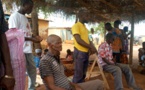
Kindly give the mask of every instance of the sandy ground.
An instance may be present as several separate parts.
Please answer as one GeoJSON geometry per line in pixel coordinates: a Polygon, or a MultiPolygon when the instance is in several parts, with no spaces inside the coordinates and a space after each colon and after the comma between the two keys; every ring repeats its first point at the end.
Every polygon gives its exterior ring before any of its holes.
{"type": "MultiPolygon", "coordinates": [[[[134,50],[133,55],[133,64],[131,66],[133,72],[137,85],[141,87],[142,88],[144,89],[142,90],[145,90],[145,75],[140,74],[137,70],[138,64],[138,48],[142,47],[140,46],[134,46],[134,48],[133,52],[134,50]]],[[[71,44],[63,44],[63,49],[61,53],[61,57],[64,58],[65,58],[66,54],[66,50],[69,49],[71,49],[73,52],[73,45],[71,44]]],[[[114,90],[114,82],[113,78],[112,78],[109,76],[107,76],[107,80],[109,84],[110,88],[110,90],[114,90]]],[[[124,90],[130,90],[127,86],[124,76],[123,77],[124,90]]],[[[36,90],[45,90],[45,86],[43,84],[38,87],[37,88],[36,90]]],[[[37,82],[42,83],[41,80],[41,79],[38,75],[37,80],[37,82]]],[[[91,78],[94,79],[101,79],[102,81],[102,79],[100,76],[98,77],[91,78]]],[[[95,58],[92,56],[91,55],[90,60],[93,60],[95,58]]],[[[26,86],[27,88],[27,85],[26,86]]]]}

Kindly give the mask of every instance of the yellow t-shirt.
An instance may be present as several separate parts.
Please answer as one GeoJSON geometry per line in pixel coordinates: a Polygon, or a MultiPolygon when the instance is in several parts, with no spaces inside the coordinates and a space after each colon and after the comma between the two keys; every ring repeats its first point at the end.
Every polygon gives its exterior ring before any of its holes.
{"type": "MultiPolygon", "coordinates": [[[[82,22],[78,22],[74,25],[73,25],[72,29],[72,33],[73,35],[77,34],[80,35],[81,39],[87,43],[88,44],[90,44],[88,36],[88,31],[84,24],[80,23],[82,22]]],[[[88,48],[84,47],[77,43],[77,42],[74,37],[74,44],[75,48],[76,48],[81,51],[84,52],[88,52],[88,48]]]]}

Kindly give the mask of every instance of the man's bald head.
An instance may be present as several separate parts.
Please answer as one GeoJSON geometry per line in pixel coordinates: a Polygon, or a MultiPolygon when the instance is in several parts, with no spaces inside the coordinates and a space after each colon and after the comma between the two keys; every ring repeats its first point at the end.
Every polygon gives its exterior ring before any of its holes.
{"type": "Polygon", "coordinates": [[[59,40],[57,39],[62,39],[58,36],[53,34],[51,35],[49,35],[47,39],[47,43],[50,44],[54,44],[59,40]]]}
{"type": "Polygon", "coordinates": [[[53,35],[49,35],[47,39],[48,47],[49,45],[49,50],[52,54],[56,55],[60,55],[60,51],[62,51],[62,41],[60,37],[56,35],[52,34],[53,35]]]}

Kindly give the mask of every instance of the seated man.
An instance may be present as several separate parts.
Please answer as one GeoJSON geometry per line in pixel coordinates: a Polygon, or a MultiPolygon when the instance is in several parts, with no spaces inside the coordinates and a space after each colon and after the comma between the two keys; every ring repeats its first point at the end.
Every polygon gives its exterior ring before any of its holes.
{"type": "Polygon", "coordinates": [[[60,37],[56,35],[51,35],[49,36],[48,37],[47,42],[49,46],[49,50],[47,54],[43,57],[42,58],[40,62],[40,68],[39,66],[40,72],[41,78],[42,78],[45,85],[47,89],[48,90],[104,90],[104,86],[102,82],[103,81],[98,80],[90,81],[83,83],[76,84],[69,82],[69,81],[65,75],[64,72],[64,68],[61,62],[60,61],[60,57],[59,59],[60,52],[62,49],[62,42],[60,37]]]}
{"type": "Polygon", "coordinates": [[[124,73],[126,80],[130,88],[132,88],[134,90],[141,90],[140,88],[136,86],[135,80],[133,76],[132,72],[129,66],[125,64],[116,63],[114,59],[113,60],[112,49],[111,45],[114,39],[114,37],[112,33],[108,33],[106,36],[106,41],[99,46],[98,51],[98,60],[104,71],[106,71],[112,73],[113,77],[114,75],[115,90],[123,90],[122,76],[122,72],[124,73]]]}
{"type": "Polygon", "coordinates": [[[139,64],[144,67],[145,67],[145,42],[142,43],[142,48],[139,49],[139,53],[138,56],[139,60],[139,64]]]}

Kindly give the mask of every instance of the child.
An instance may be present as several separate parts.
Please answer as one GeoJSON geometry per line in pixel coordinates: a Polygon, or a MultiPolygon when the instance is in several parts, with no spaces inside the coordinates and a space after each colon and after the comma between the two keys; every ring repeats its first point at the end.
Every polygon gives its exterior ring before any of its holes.
{"type": "Polygon", "coordinates": [[[67,51],[66,60],[71,61],[73,60],[73,51],[72,53],[70,49],[67,49],[67,51]]]}
{"type": "Polygon", "coordinates": [[[143,48],[141,48],[140,47],[138,56],[139,60],[139,64],[144,67],[145,67],[145,42],[143,42],[142,45],[143,48]]]}
{"type": "Polygon", "coordinates": [[[40,49],[35,49],[36,56],[34,56],[34,61],[36,66],[37,72],[38,75],[39,73],[39,64],[41,57],[42,50],[40,49]]]}
{"type": "Polygon", "coordinates": [[[46,55],[49,50],[47,49],[46,48],[41,56],[42,57],[46,55]]]}
{"type": "Polygon", "coordinates": [[[44,55],[46,55],[46,53],[50,50],[46,49],[44,51],[44,55]]]}

